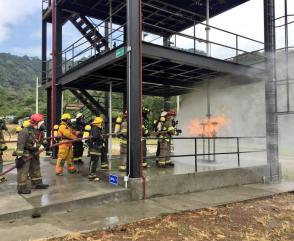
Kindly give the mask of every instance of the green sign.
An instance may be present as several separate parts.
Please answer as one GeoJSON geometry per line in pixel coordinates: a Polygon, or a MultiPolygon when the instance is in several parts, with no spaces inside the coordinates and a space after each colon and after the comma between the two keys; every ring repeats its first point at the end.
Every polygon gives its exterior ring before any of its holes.
{"type": "Polygon", "coordinates": [[[125,51],[124,52],[124,47],[121,48],[117,50],[116,51],[116,58],[118,58],[124,55],[125,51]]]}

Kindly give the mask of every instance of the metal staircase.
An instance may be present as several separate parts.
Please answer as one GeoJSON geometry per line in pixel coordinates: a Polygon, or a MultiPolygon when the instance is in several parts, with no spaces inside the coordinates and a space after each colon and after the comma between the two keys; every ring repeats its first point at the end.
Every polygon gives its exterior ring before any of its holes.
{"type": "Polygon", "coordinates": [[[106,38],[100,33],[98,28],[94,28],[96,27],[84,16],[76,14],[75,14],[71,17],[70,21],[88,41],[97,52],[100,53],[102,47],[108,48],[108,43],[107,38],[106,38]]]}
{"type": "MultiPolygon", "coordinates": [[[[93,97],[85,90],[70,89],[71,93],[83,104],[84,104],[85,108],[87,108],[92,114],[93,115],[98,115],[103,114],[107,119],[108,114],[106,109],[93,97]]],[[[86,109],[82,110],[80,111],[82,112],[86,111],[84,110],[86,109]]]]}

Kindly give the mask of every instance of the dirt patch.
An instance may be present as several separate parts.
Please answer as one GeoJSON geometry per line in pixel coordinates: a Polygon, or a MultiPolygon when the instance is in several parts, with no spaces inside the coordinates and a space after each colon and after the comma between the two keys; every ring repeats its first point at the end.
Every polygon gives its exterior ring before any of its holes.
{"type": "Polygon", "coordinates": [[[137,240],[141,241],[152,240],[171,240],[175,241],[192,240],[215,241],[219,240],[232,241],[242,240],[247,241],[294,241],[294,194],[284,194],[265,199],[232,204],[215,208],[204,209],[163,216],[159,218],[144,220],[129,224],[120,226],[113,229],[97,232],[92,232],[84,234],[74,233],[59,239],[50,239],[50,241],[74,241],[78,240],[82,241],[123,240],[137,240]]]}

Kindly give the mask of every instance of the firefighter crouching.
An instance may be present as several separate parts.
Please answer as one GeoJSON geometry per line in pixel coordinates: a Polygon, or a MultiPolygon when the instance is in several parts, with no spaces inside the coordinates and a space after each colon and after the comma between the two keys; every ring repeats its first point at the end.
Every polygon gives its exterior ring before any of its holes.
{"type": "MultiPolygon", "coordinates": [[[[73,158],[74,164],[79,165],[83,165],[84,163],[82,159],[84,150],[84,144],[82,141],[78,141],[74,143],[73,144],[73,158]]],[[[84,118],[82,113],[78,113],[74,122],[73,125],[74,130],[78,132],[79,133],[78,138],[81,138],[83,134],[85,126],[84,118]]]]}
{"type": "Polygon", "coordinates": [[[127,113],[126,111],[122,117],[117,117],[115,126],[115,130],[114,132],[120,139],[120,160],[119,171],[124,172],[126,171],[127,153],[127,127],[128,129],[127,122],[127,113]]]}
{"type": "Polygon", "coordinates": [[[18,135],[16,154],[17,156],[16,160],[17,176],[17,188],[19,194],[30,194],[31,190],[28,186],[28,175],[30,178],[32,187],[36,189],[45,189],[50,186],[46,184],[43,184],[40,167],[40,161],[38,152],[41,145],[46,145],[45,141],[43,137],[43,131],[45,130],[44,121],[44,116],[40,114],[33,114],[30,119],[30,126],[23,128],[18,135]]]}
{"type": "Polygon", "coordinates": [[[101,167],[102,165],[102,153],[103,145],[105,145],[105,142],[103,136],[103,118],[99,117],[96,117],[92,123],[93,124],[85,126],[84,138],[90,137],[90,138],[87,142],[89,149],[90,158],[89,171],[88,177],[89,181],[98,181],[99,179],[96,175],[96,173],[98,165],[99,159],[101,162],[101,167]]]}
{"type": "Polygon", "coordinates": [[[170,111],[166,113],[165,117],[161,118],[161,119],[158,131],[158,137],[160,138],[159,143],[159,159],[157,165],[162,168],[169,167],[174,167],[174,163],[170,160],[171,144],[171,138],[172,136],[177,134],[176,129],[174,125],[174,118],[176,114],[175,112],[171,111],[170,111]]]}
{"type": "MultiPolygon", "coordinates": [[[[4,172],[3,171],[3,154],[8,148],[5,143],[4,135],[4,131],[8,131],[6,124],[4,119],[0,119],[0,173],[4,172]]],[[[0,183],[4,182],[8,179],[4,176],[1,176],[0,179],[0,183]]]]}
{"type": "MultiPolygon", "coordinates": [[[[77,171],[74,165],[73,164],[73,144],[71,143],[65,143],[67,144],[63,144],[59,145],[58,154],[57,158],[55,171],[57,176],[62,176],[63,174],[63,170],[65,162],[67,163],[67,168],[69,173],[72,174],[76,173],[77,171]]],[[[77,139],[77,137],[74,130],[72,129],[71,124],[71,115],[67,113],[64,113],[61,118],[61,122],[58,129],[58,135],[60,138],[60,142],[77,139]]]]}

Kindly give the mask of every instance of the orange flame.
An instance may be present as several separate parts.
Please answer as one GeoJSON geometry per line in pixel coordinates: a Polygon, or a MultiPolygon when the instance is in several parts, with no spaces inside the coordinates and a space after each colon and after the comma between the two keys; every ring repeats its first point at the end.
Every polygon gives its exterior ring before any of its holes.
{"type": "Polygon", "coordinates": [[[226,125],[227,125],[229,121],[228,120],[224,115],[218,115],[220,116],[212,117],[207,117],[204,119],[203,120],[196,118],[189,123],[188,128],[189,133],[194,136],[210,137],[214,137],[218,131],[226,125]]]}

